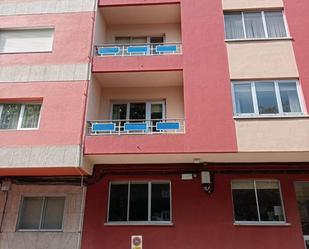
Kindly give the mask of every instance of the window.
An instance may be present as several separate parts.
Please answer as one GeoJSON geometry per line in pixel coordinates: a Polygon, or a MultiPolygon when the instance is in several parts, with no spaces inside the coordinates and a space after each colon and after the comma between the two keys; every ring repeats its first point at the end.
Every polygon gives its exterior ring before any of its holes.
{"type": "Polygon", "coordinates": [[[247,39],[270,38],[274,38],[287,37],[288,35],[283,15],[283,11],[260,11],[258,12],[233,12],[224,14],[225,28],[225,33],[226,39],[247,39]]]}
{"type": "Polygon", "coordinates": [[[52,51],[54,29],[48,28],[44,29],[0,29],[0,53],[12,53],[33,52],[45,52],[52,51]]]}
{"type": "Polygon", "coordinates": [[[133,122],[140,122],[147,121],[150,128],[154,131],[156,130],[155,127],[157,122],[165,118],[165,101],[155,101],[153,102],[128,102],[116,103],[112,104],[111,119],[116,121],[120,121],[120,124],[117,124],[117,127],[121,128],[124,124],[126,120],[133,122]]]}
{"type": "Polygon", "coordinates": [[[63,215],[64,211],[65,197],[23,197],[20,211],[19,216],[19,220],[17,228],[19,230],[62,230],[63,215]]]}
{"type": "Polygon", "coordinates": [[[164,41],[164,36],[156,36],[152,37],[148,36],[132,37],[128,36],[129,37],[125,36],[127,37],[115,37],[115,43],[118,44],[137,44],[142,43],[140,44],[149,43],[163,43],[164,41]]]}
{"type": "Polygon", "coordinates": [[[279,182],[274,180],[241,180],[237,181],[232,181],[232,192],[234,208],[234,217],[236,222],[285,222],[285,217],[282,203],[281,199],[281,195],[279,186],[279,182]]]}
{"type": "Polygon", "coordinates": [[[13,129],[17,130],[26,129],[34,129],[38,128],[39,120],[40,116],[41,104],[34,103],[24,104],[10,103],[6,103],[8,104],[0,104],[0,130],[3,129],[13,129]]]}
{"type": "Polygon", "coordinates": [[[246,82],[233,82],[232,85],[233,90],[234,112],[235,116],[242,116],[283,115],[299,115],[303,114],[302,107],[300,100],[300,92],[299,85],[298,81],[268,81],[246,82]]]}
{"type": "Polygon", "coordinates": [[[128,182],[126,183],[111,183],[110,186],[109,201],[108,222],[147,222],[154,223],[171,222],[171,203],[170,182],[128,182]]]}

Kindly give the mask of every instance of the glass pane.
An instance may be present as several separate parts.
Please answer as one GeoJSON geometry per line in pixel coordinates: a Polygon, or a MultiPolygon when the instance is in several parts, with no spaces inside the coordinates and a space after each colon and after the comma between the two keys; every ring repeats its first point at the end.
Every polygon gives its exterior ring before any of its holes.
{"type": "Polygon", "coordinates": [[[254,185],[253,181],[240,181],[238,182],[233,182],[232,185],[232,193],[233,197],[234,209],[235,221],[259,221],[257,209],[256,199],[255,194],[254,185]]]}
{"type": "Polygon", "coordinates": [[[139,120],[145,120],[146,118],[146,103],[130,103],[130,119],[139,120]]]}
{"type": "Polygon", "coordinates": [[[131,184],[130,187],[130,193],[129,220],[132,221],[147,221],[148,219],[148,184],[131,184]]]}
{"type": "Polygon", "coordinates": [[[161,104],[151,104],[151,119],[162,119],[163,117],[163,105],[161,104]]]}
{"type": "Polygon", "coordinates": [[[152,184],[151,191],[151,220],[154,221],[170,221],[170,186],[167,182],[166,184],[152,184]]]}
{"type": "Polygon", "coordinates": [[[41,228],[44,229],[62,229],[62,225],[63,215],[64,210],[65,198],[63,197],[46,197],[45,202],[42,224],[41,228]]]}
{"type": "Polygon", "coordinates": [[[244,13],[244,16],[245,26],[247,38],[263,38],[265,37],[265,33],[263,25],[262,16],[261,12],[256,12],[258,13],[244,13]]]}
{"type": "Polygon", "coordinates": [[[257,189],[257,193],[259,205],[260,215],[261,221],[284,221],[284,217],[283,210],[281,202],[281,197],[279,189],[279,185],[278,182],[267,182],[257,181],[256,183],[257,189]]]}
{"type": "Polygon", "coordinates": [[[147,43],[147,37],[132,37],[131,39],[131,43],[147,43]]]}
{"type": "Polygon", "coordinates": [[[113,104],[112,117],[113,120],[126,119],[127,111],[127,104],[113,104]]]}
{"type": "Polygon", "coordinates": [[[130,37],[115,37],[115,43],[118,44],[129,44],[131,40],[130,37]]]}
{"type": "Polygon", "coordinates": [[[20,214],[19,223],[18,229],[39,229],[40,223],[41,213],[43,202],[43,198],[41,197],[25,197],[24,196],[21,210],[20,214]]]}
{"type": "Polygon", "coordinates": [[[112,184],[110,187],[110,191],[109,210],[109,214],[108,221],[127,221],[127,215],[128,195],[128,184],[112,184]]]}
{"type": "Polygon", "coordinates": [[[24,106],[26,107],[25,108],[22,121],[21,128],[37,128],[40,114],[41,105],[37,104],[28,104],[24,106]]]}
{"type": "Polygon", "coordinates": [[[268,34],[269,37],[286,37],[287,35],[285,28],[285,26],[282,12],[281,11],[279,12],[265,12],[265,18],[268,34]]]}
{"type": "Polygon", "coordinates": [[[262,114],[267,114],[278,113],[278,108],[275,91],[274,85],[275,84],[271,82],[269,83],[259,83],[255,84],[257,98],[259,113],[262,114]]]}
{"type": "Polygon", "coordinates": [[[18,121],[21,108],[21,105],[19,104],[3,104],[3,107],[0,120],[0,129],[17,129],[18,121]]]}
{"type": "Polygon", "coordinates": [[[233,88],[234,88],[235,103],[236,111],[235,109],[236,114],[250,113],[254,113],[254,109],[252,97],[251,84],[234,84],[233,88]]]}
{"type": "Polygon", "coordinates": [[[224,15],[225,27],[225,38],[228,39],[237,39],[246,37],[244,35],[244,33],[243,26],[241,13],[235,13],[231,14],[226,14],[224,15]]]}
{"type": "MultiPolygon", "coordinates": [[[[297,199],[298,207],[300,214],[302,226],[303,234],[305,235],[309,235],[309,182],[298,182],[296,183],[295,184],[295,190],[297,199]]],[[[309,240],[308,243],[309,245],[309,240]]]]}
{"type": "Polygon", "coordinates": [[[296,84],[295,82],[290,82],[292,83],[279,83],[279,87],[281,100],[282,104],[283,112],[301,112],[300,102],[299,101],[296,84]]]}

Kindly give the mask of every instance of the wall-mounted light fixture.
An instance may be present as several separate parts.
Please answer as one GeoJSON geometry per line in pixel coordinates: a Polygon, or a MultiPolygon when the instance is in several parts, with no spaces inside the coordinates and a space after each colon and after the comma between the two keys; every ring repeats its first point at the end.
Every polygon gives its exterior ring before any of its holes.
{"type": "Polygon", "coordinates": [[[201,183],[203,187],[203,188],[208,194],[212,194],[214,190],[214,177],[212,173],[208,171],[202,171],[201,174],[201,183]]]}

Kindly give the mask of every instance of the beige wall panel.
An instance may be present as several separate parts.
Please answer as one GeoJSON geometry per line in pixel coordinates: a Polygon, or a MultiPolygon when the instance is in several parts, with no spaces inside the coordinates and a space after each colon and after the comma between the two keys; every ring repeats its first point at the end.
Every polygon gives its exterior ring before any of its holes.
{"type": "Polygon", "coordinates": [[[282,41],[257,41],[235,42],[227,42],[227,48],[229,63],[230,75],[231,79],[266,79],[273,78],[277,79],[284,78],[298,78],[298,72],[293,49],[291,40],[284,40],[282,41]]]}
{"type": "MultiPolygon", "coordinates": [[[[2,233],[0,235],[0,249],[42,249],[46,248],[53,249],[79,249],[80,232],[80,223],[83,216],[82,200],[83,190],[81,187],[71,186],[46,186],[32,185],[28,186],[22,185],[12,185],[12,189],[9,191],[8,196],[7,206],[5,211],[2,229],[2,233]],[[63,232],[16,232],[16,227],[18,218],[18,214],[22,197],[23,196],[65,196],[66,200],[64,214],[63,232]]],[[[5,198],[4,194],[0,194],[0,208],[4,205],[5,198]]]]}
{"type": "Polygon", "coordinates": [[[238,10],[249,9],[257,9],[274,8],[283,7],[283,3],[282,0],[222,0],[223,9],[226,10],[232,10],[240,9],[238,10]]]}
{"type": "Polygon", "coordinates": [[[300,119],[298,118],[292,119],[285,119],[249,120],[236,120],[236,127],[238,148],[239,152],[270,151],[268,152],[279,151],[309,151],[309,119],[300,119]]]}
{"type": "Polygon", "coordinates": [[[111,101],[155,101],[166,100],[166,117],[169,118],[181,119],[184,118],[183,90],[182,86],[174,86],[172,87],[142,87],[122,88],[121,91],[117,88],[102,88],[101,99],[101,111],[99,119],[110,119],[111,101]]]}

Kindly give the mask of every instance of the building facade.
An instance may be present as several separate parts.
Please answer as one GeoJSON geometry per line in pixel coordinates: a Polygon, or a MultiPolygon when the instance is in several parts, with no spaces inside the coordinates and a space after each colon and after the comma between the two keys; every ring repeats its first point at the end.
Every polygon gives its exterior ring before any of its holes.
{"type": "Polygon", "coordinates": [[[112,247],[116,249],[193,248],[226,249],[264,248],[297,249],[309,248],[309,121],[308,117],[309,99],[309,39],[308,20],[309,3],[305,0],[217,0],[77,0],[29,0],[25,1],[5,0],[0,3],[0,161],[1,186],[0,199],[0,249],[33,248],[95,249],[112,247]]]}

